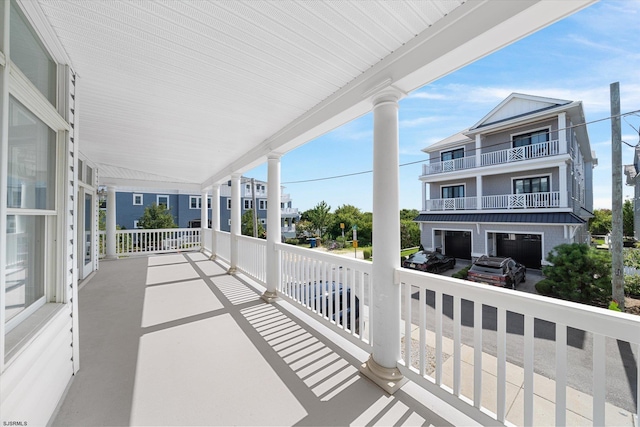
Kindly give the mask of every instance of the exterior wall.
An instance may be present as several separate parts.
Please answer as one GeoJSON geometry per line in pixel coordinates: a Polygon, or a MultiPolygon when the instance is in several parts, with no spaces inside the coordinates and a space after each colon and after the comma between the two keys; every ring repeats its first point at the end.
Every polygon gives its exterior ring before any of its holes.
{"type": "MultiPolygon", "coordinates": [[[[6,425],[12,422],[19,422],[23,425],[47,425],[74,374],[79,368],[79,347],[78,308],[77,221],[76,198],[78,190],[79,125],[76,114],[81,110],[76,95],[76,75],[61,59],[46,51],[57,71],[57,77],[49,82],[57,95],[51,100],[31,82],[29,75],[43,70],[27,69],[10,80],[8,67],[0,67],[0,120],[11,127],[8,108],[10,95],[21,103],[22,107],[55,133],[55,148],[51,155],[56,176],[46,183],[57,201],[52,209],[44,209],[34,216],[43,217],[44,227],[33,234],[40,241],[42,256],[35,255],[36,269],[44,269],[44,296],[11,320],[11,328],[7,327],[5,299],[6,273],[7,269],[5,255],[0,262],[0,288],[3,292],[0,321],[0,421],[6,425]],[[42,120],[45,114],[50,120],[42,120]]],[[[7,251],[7,215],[31,215],[18,206],[9,210],[6,194],[9,178],[6,158],[0,157],[0,183],[3,188],[0,192],[0,240],[3,254],[7,251]]],[[[9,10],[15,6],[19,9],[33,7],[30,2],[16,3],[0,2],[0,27],[9,29],[9,10]]],[[[6,152],[9,142],[7,127],[0,134],[0,151],[6,152]]],[[[55,34],[41,22],[41,28],[27,28],[33,34],[55,34]]],[[[0,36],[0,50],[4,48],[9,41],[0,36]]],[[[51,46],[45,41],[35,40],[45,46],[51,46]]],[[[25,135],[32,139],[37,132],[25,135]]],[[[6,56],[7,64],[14,58],[6,56]]],[[[24,16],[35,16],[26,12],[24,16]]]]}
{"type": "Polygon", "coordinates": [[[430,163],[437,163],[441,161],[441,153],[444,152],[452,151],[457,149],[464,148],[464,157],[469,157],[475,155],[475,143],[474,142],[452,146],[449,148],[444,149],[435,151],[429,153],[429,157],[430,163]]]}
{"type": "Polygon", "coordinates": [[[441,199],[441,188],[444,187],[465,184],[465,197],[473,197],[477,195],[476,186],[476,180],[473,178],[470,179],[453,179],[448,181],[444,181],[430,184],[430,199],[441,199]]]}
{"type": "MultiPolygon", "coordinates": [[[[116,221],[118,225],[127,229],[134,229],[134,221],[138,220],[143,214],[146,207],[157,202],[157,195],[169,195],[169,209],[178,227],[183,228],[188,228],[190,220],[200,219],[200,209],[191,209],[190,197],[201,197],[201,195],[177,194],[137,192],[116,192],[116,221]],[[143,195],[143,205],[133,205],[133,194],[139,194],[143,195]]],[[[229,221],[231,216],[231,211],[227,207],[229,197],[220,196],[220,230],[228,232],[230,231],[229,221]]],[[[267,209],[260,209],[260,200],[266,201],[266,197],[261,196],[256,199],[258,221],[263,220],[263,226],[266,230],[266,225],[267,209]]],[[[251,201],[252,197],[242,197],[241,202],[241,215],[245,214],[248,209],[244,209],[245,201],[251,201]]],[[[210,219],[213,216],[210,208],[208,214],[210,219]]]]}
{"type": "Polygon", "coordinates": [[[547,168],[543,169],[524,170],[520,172],[507,174],[483,176],[482,185],[483,183],[483,196],[496,195],[513,194],[513,188],[512,179],[520,177],[531,177],[547,175],[551,175],[551,191],[559,191],[559,175],[558,168],[547,168]]]}
{"type": "Polygon", "coordinates": [[[521,134],[540,129],[551,128],[550,140],[558,139],[558,125],[557,120],[553,119],[548,120],[514,127],[507,130],[492,134],[484,135],[482,140],[481,149],[481,153],[486,153],[508,149],[512,148],[511,143],[512,136],[516,134],[521,134]]]}

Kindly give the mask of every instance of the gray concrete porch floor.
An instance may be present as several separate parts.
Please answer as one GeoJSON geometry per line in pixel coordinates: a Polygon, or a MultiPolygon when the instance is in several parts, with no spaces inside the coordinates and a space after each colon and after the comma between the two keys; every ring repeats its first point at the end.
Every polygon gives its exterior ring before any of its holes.
{"type": "Polygon", "coordinates": [[[384,425],[473,425],[473,421],[410,382],[391,397],[358,373],[358,367],[368,356],[364,351],[313,320],[307,323],[304,314],[283,300],[268,305],[259,298],[264,289],[240,276],[228,276],[223,265],[207,259],[202,253],[190,253],[133,258],[101,262],[99,272],[79,290],[80,370],[74,378],[51,424],[55,426],[130,425],[301,425],[309,426],[384,425]]]}

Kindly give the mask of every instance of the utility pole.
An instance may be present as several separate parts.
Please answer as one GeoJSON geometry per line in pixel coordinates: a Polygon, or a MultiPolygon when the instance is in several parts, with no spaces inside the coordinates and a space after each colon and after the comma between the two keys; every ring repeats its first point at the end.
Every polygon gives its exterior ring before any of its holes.
{"type": "Polygon", "coordinates": [[[612,141],[611,140],[612,166],[612,225],[611,238],[609,244],[612,257],[612,299],[617,303],[619,308],[624,312],[625,308],[624,289],[623,262],[623,246],[622,177],[621,131],[620,108],[620,99],[619,82],[610,84],[611,123],[612,141]]]}
{"type": "Polygon", "coordinates": [[[257,213],[256,198],[256,194],[255,179],[251,177],[252,204],[253,216],[253,237],[258,237],[257,234],[257,213]]]}

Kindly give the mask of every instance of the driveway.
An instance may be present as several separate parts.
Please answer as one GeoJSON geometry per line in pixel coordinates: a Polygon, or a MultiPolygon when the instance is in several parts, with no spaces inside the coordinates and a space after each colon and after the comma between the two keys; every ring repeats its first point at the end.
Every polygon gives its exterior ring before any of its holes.
{"type": "MultiPolygon", "coordinates": [[[[535,288],[535,286],[538,282],[544,278],[542,274],[541,270],[531,269],[527,269],[526,282],[519,284],[516,290],[530,293],[534,294],[538,294],[535,288]]],[[[440,273],[442,275],[451,277],[451,276],[467,266],[471,265],[471,260],[456,259],[456,265],[453,269],[440,273]]]]}

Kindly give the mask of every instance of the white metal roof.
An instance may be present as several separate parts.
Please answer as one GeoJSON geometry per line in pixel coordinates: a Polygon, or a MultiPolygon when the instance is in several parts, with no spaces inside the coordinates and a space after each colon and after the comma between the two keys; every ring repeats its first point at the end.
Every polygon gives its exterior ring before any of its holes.
{"type": "Polygon", "coordinates": [[[285,152],[371,110],[369,98],[376,90],[391,85],[407,93],[586,6],[595,0],[495,2],[451,0],[377,1],[251,1],[229,0],[212,1],[138,0],[18,0],[58,61],[67,58],[78,75],[80,150],[94,162],[205,185],[226,179],[233,172],[240,173],[264,161],[269,152],[285,152]]]}

